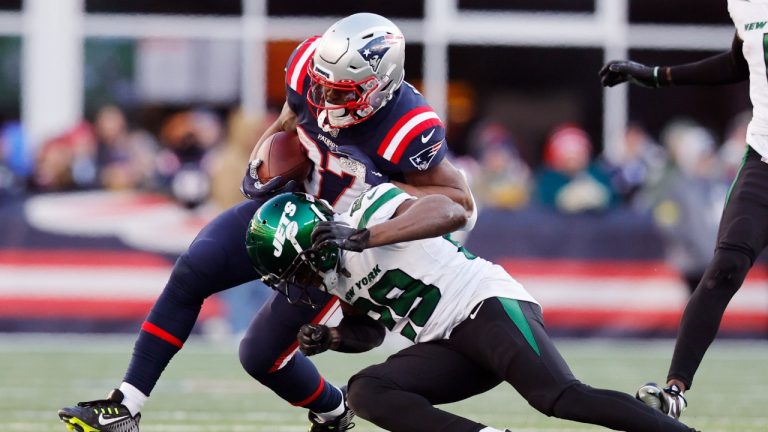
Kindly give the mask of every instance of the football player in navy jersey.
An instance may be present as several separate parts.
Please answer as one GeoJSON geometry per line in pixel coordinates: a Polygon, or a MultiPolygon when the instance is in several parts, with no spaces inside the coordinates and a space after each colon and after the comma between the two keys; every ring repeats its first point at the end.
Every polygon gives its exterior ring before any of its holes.
{"type": "MultiPolygon", "coordinates": [[[[261,277],[248,260],[243,235],[254,212],[264,201],[279,192],[300,188],[331,203],[336,211],[344,211],[356,197],[374,185],[390,180],[412,195],[443,194],[464,207],[469,221],[464,229],[471,229],[476,213],[473,199],[463,176],[446,158],[445,128],[420,93],[404,81],[404,39],[401,31],[389,19],[364,12],[346,17],[333,25],[320,37],[309,38],[296,48],[286,66],[286,101],[277,120],[265,132],[254,149],[240,189],[248,199],[226,211],[207,225],[175,263],[168,282],[141,327],[123,382],[104,399],[86,402],[59,410],[59,416],[70,430],[130,432],[139,431],[140,411],[168,363],[183,346],[193,328],[204,300],[213,294],[261,277]],[[259,181],[256,170],[261,162],[255,159],[260,143],[277,131],[296,132],[315,167],[302,186],[276,177],[266,182],[259,181]]],[[[240,362],[249,374],[292,405],[309,409],[310,431],[338,431],[350,428],[352,415],[339,388],[325,381],[310,361],[297,350],[296,334],[303,323],[323,324],[338,307],[338,299],[326,293],[310,290],[309,298],[295,299],[275,293],[257,313],[240,344],[240,362]],[[313,307],[292,306],[301,299],[313,307]]]]}

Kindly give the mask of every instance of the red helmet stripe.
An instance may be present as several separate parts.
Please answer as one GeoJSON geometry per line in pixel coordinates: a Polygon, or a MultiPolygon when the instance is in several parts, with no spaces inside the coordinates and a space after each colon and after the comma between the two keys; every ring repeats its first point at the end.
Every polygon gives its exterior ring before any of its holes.
{"type": "Polygon", "coordinates": [[[301,94],[303,89],[303,84],[307,71],[307,65],[316,48],[320,38],[320,36],[315,36],[308,39],[301,44],[291,63],[286,71],[286,83],[294,90],[301,94]]]}
{"type": "Polygon", "coordinates": [[[384,158],[394,163],[398,163],[401,156],[407,146],[416,134],[431,126],[440,126],[442,125],[436,113],[429,106],[423,106],[411,110],[398,120],[383,140],[378,149],[377,153],[384,158]]]}

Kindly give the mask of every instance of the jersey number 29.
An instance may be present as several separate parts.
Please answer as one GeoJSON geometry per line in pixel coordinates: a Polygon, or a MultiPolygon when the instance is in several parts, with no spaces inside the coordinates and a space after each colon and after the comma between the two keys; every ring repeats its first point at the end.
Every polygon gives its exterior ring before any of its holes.
{"type": "Polygon", "coordinates": [[[401,317],[408,317],[409,321],[402,329],[400,333],[413,342],[417,334],[413,326],[423,327],[432,315],[441,297],[440,289],[432,285],[427,285],[398,269],[389,270],[373,285],[367,290],[372,300],[360,297],[354,302],[353,306],[379,321],[391,331],[396,324],[392,314],[401,317]]]}

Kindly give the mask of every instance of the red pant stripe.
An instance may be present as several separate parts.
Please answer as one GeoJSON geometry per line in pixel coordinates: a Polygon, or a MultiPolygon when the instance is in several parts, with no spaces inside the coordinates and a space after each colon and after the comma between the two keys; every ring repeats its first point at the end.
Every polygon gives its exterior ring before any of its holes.
{"type": "MultiPolygon", "coordinates": [[[[314,318],[311,322],[314,324],[323,323],[327,321],[333,314],[339,306],[339,299],[335,297],[326,304],[323,308],[314,318]]],[[[290,358],[298,348],[298,342],[294,340],[294,342],[278,357],[269,371],[271,373],[278,370],[286,363],[286,359],[290,358]]]]}
{"type": "Polygon", "coordinates": [[[319,384],[317,389],[307,398],[299,402],[293,403],[291,405],[302,407],[307,405],[316,399],[320,395],[323,390],[325,385],[325,381],[321,375],[319,384]]]}
{"type": "Polygon", "coordinates": [[[161,328],[147,321],[144,321],[141,327],[141,330],[145,331],[175,346],[180,349],[183,347],[183,342],[179,339],[169,333],[161,328]]]}

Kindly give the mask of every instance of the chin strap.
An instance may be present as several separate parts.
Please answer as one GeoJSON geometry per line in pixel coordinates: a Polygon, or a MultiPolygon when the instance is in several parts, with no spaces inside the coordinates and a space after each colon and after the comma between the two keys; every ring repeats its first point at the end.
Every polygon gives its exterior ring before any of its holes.
{"type": "Polygon", "coordinates": [[[342,108],[338,109],[327,109],[319,110],[317,121],[318,126],[325,132],[329,132],[332,130],[347,126],[355,122],[351,114],[341,115],[334,115],[335,111],[347,112],[342,108]],[[343,122],[339,120],[346,120],[343,122]]]}
{"type": "Polygon", "coordinates": [[[345,268],[341,266],[341,261],[343,250],[339,249],[339,255],[336,263],[333,269],[323,273],[323,287],[327,293],[338,285],[339,275],[349,278],[351,277],[351,273],[345,268]]]}

